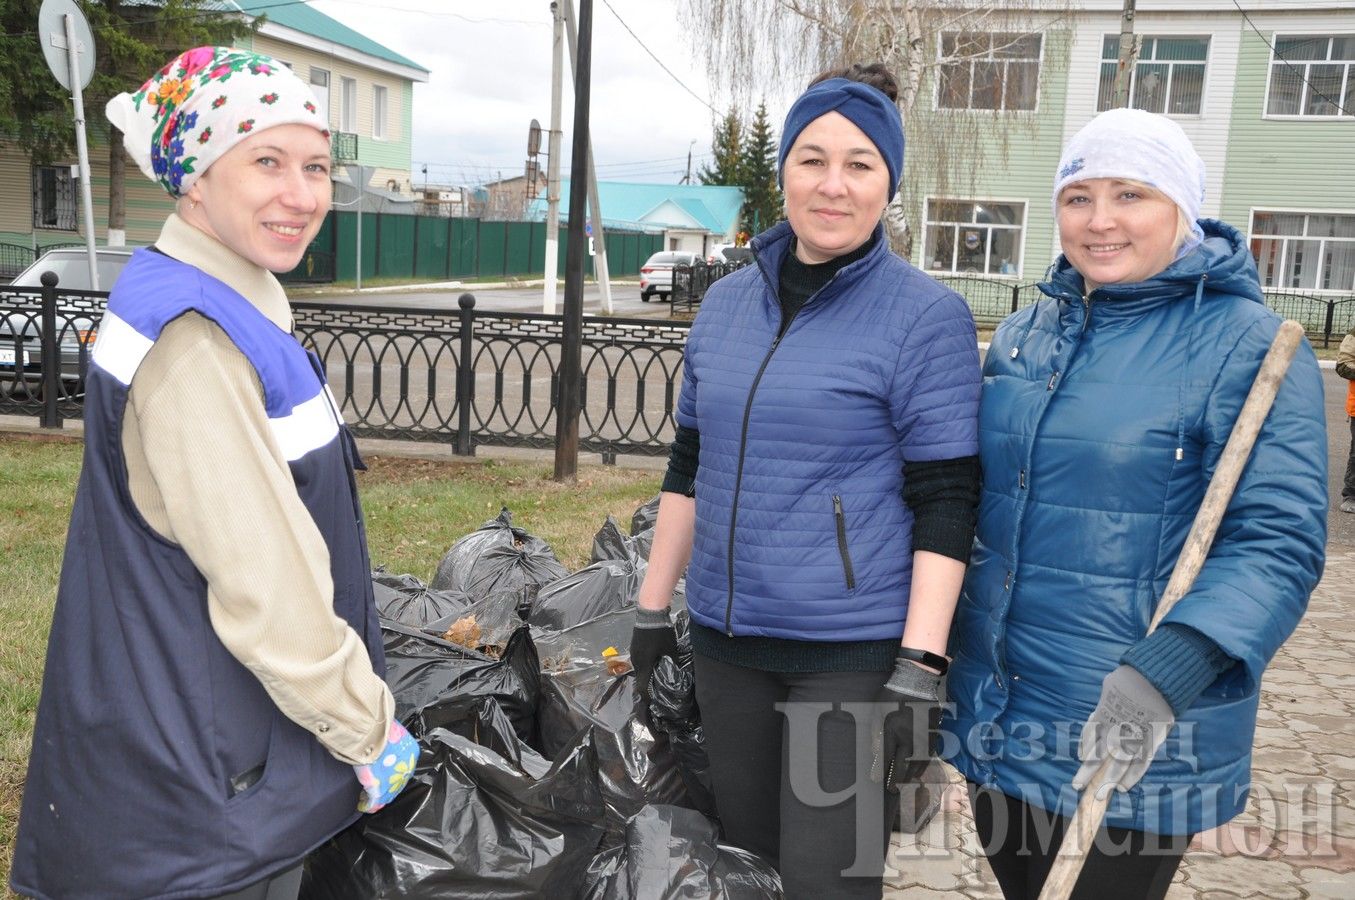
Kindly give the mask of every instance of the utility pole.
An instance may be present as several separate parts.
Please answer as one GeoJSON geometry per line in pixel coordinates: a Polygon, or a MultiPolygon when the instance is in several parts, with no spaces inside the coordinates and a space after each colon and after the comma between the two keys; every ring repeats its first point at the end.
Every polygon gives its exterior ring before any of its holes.
{"type": "MultiPolygon", "coordinates": [[[[602,310],[609,315],[614,311],[611,296],[605,237],[602,221],[602,215],[598,197],[596,173],[591,148],[591,135],[585,132],[586,180],[593,235],[597,250],[594,260],[594,273],[599,287],[602,310]]],[[[577,94],[578,70],[581,66],[577,59],[575,25],[573,14],[572,0],[565,0],[566,29],[577,94]]],[[[573,193],[579,182],[571,177],[571,210],[573,207],[573,193]]],[[[579,20],[582,20],[582,0],[579,20]]],[[[576,136],[575,147],[579,143],[576,136]]],[[[573,225],[571,220],[571,235],[573,225]]]]}
{"type": "Polygon", "coordinates": [[[542,313],[551,314],[556,313],[560,184],[560,155],[562,142],[561,119],[562,93],[562,72],[564,45],[563,37],[564,21],[559,2],[550,2],[553,24],[552,89],[550,128],[548,142],[547,207],[542,313]]]}
{"type": "Polygon", "coordinates": [[[689,144],[689,150],[687,160],[686,174],[683,180],[683,184],[690,185],[691,183],[692,152],[696,141],[694,138],[689,144]]]}
{"type": "Polygon", "coordinates": [[[571,163],[571,189],[565,283],[563,335],[558,381],[558,402],[555,409],[557,422],[554,477],[556,481],[576,481],[581,403],[581,349],[584,257],[586,250],[584,229],[585,193],[578,189],[579,184],[587,182],[592,28],[592,0],[580,0],[579,32],[574,60],[574,127],[571,163]]]}
{"type": "Polygon", "coordinates": [[[1114,91],[1114,108],[1126,108],[1130,106],[1130,94],[1131,78],[1137,54],[1137,48],[1134,34],[1135,0],[1124,0],[1119,45],[1118,61],[1114,91]]]}

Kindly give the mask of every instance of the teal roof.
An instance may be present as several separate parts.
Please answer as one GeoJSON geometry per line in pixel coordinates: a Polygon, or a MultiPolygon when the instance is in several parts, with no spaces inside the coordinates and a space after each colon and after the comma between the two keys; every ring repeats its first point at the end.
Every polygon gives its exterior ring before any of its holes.
{"type": "Polygon", "coordinates": [[[243,12],[251,16],[266,15],[267,21],[392,62],[425,72],[429,70],[303,3],[292,0],[232,0],[243,12]]]}
{"type": "MultiPolygon", "coordinates": [[[[605,224],[662,228],[700,229],[715,234],[729,234],[735,230],[743,200],[743,190],[737,187],[704,185],[672,185],[645,183],[598,182],[599,201],[605,224]]],[[[568,219],[570,181],[564,178],[561,183],[560,217],[562,222],[568,219]]],[[[546,203],[542,198],[533,203],[530,215],[534,218],[544,218],[546,203]]]]}

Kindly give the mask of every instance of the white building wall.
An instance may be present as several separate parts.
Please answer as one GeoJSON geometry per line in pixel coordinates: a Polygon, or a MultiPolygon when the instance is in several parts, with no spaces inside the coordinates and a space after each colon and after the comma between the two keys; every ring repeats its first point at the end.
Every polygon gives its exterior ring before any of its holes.
{"type": "MultiPolygon", "coordinates": [[[[1203,217],[1218,217],[1222,195],[1232,110],[1233,88],[1237,69],[1241,19],[1235,10],[1233,15],[1193,12],[1187,14],[1141,13],[1135,18],[1135,33],[1139,36],[1210,36],[1200,115],[1171,115],[1191,140],[1206,165],[1206,195],[1202,210],[1203,217]]],[[[1071,49],[1067,109],[1063,139],[1065,143],[1096,115],[1102,45],[1105,35],[1119,34],[1120,16],[1114,12],[1085,13],[1080,19],[1071,49]]]]}

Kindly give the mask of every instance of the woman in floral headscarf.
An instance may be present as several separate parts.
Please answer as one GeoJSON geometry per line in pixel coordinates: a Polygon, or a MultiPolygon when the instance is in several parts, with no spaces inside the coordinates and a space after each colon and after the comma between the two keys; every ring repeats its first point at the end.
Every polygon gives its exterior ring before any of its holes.
{"type": "Polygon", "coordinates": [[[403,787],[418,757],[417,746],[394,718],[373,606],[363,524],[351,470],[361,464],[315,358],[292,338],[289,304],[275,276],[296,266],[331,205],[329,133],[308,86],[277,61],[244,51],[203,46],[178,56],[136,92],[112,99],[106,110],[140,169],[178,201],[154,247],[136,253],[111,292],[87,382],[84,459],[56,603],[11,879],[15,891],[38,897],[295,897],[304,855],[364,812],[379,808],[403,787]]]}

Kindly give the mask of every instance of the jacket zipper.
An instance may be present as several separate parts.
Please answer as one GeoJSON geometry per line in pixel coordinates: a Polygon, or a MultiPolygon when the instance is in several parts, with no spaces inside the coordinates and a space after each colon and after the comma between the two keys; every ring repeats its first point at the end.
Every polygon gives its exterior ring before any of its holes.
{"type": "Polygon", "coordinates": [[[844,513],[840,495],[832,496],[839,549],[846,579],[847,588],[852,591],[855,586],[854,572],[851,559],[848,550],[847,537],[844,513]]]}
{"type": "MultiPolygon", "coordinates": [[[[742,476],[744,465],[749,424],[753,402],[759,383],[775,351],[801,311],[821,295],[838,277],[842,270],[837,270],[825,285],[807,299],[795,312],[782,329],[778,322],[778,331],[756,373],[750,387],[742,421],[736,476],[733,494],[727,551],[728,593],[724,633],[729,637],[735,637],[732,628],[732,611],[735,591],[734,570],[736,525],[742,476]]],[[[766,268],[760,258],[756,260],[760,271],[779,305],[780,301],[766,268]]]]}

